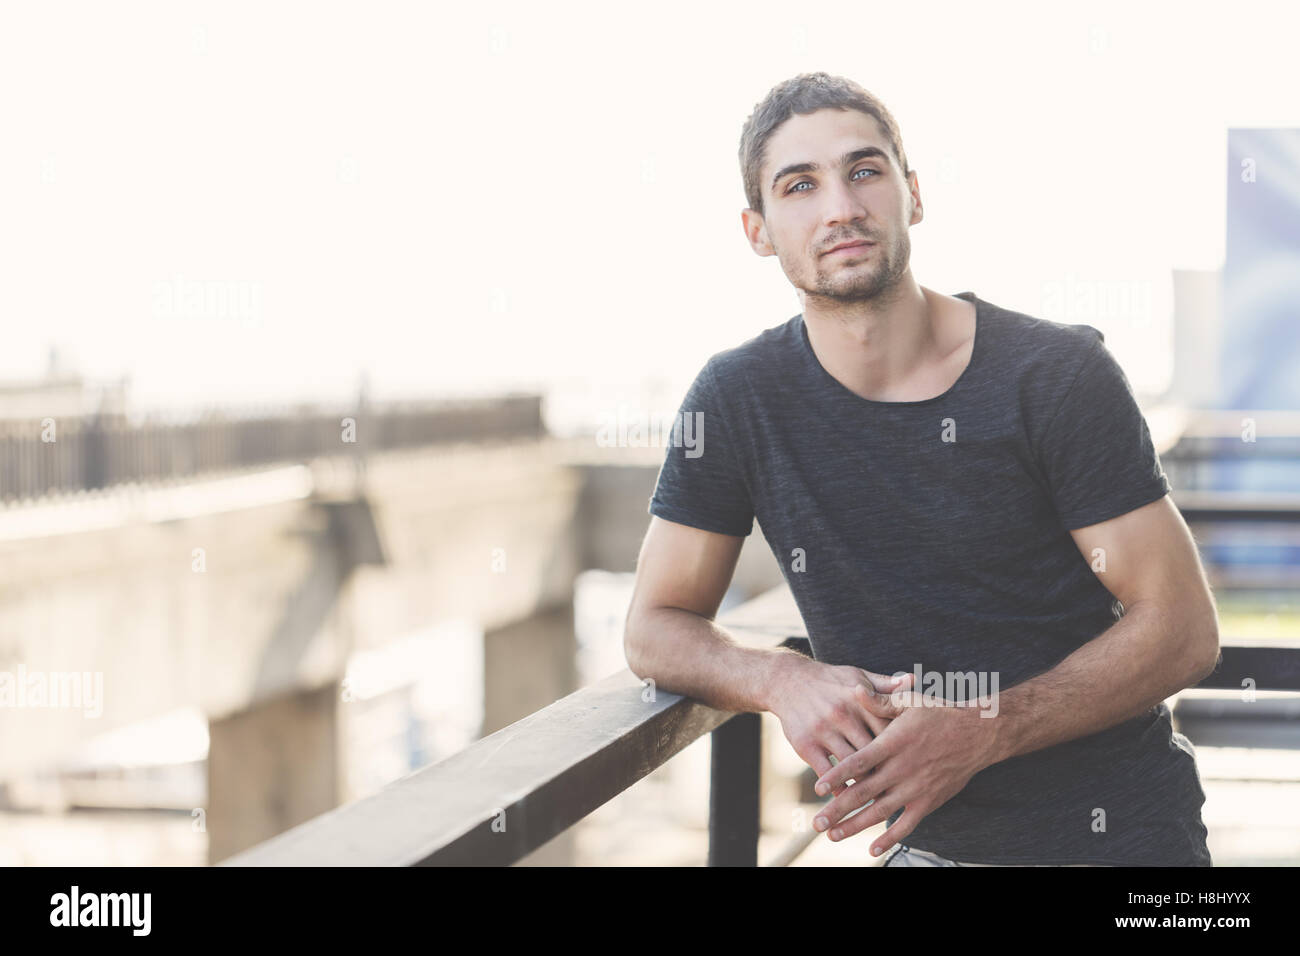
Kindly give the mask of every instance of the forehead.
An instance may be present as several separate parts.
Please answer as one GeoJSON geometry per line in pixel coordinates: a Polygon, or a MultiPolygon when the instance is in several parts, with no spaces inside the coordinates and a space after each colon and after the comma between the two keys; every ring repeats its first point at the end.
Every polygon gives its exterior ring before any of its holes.
{"type": "Polygon", "coordinates": [[[825,108],[809,114],[794,114],[780,126],[768,141],[760,175],[760,184],[766,189],[775,170],[796,163],[811,162],[825,167],[836,162],[848,150],[868,146],[876,146],[893,156],[883,131],[875,118],[856,109],[825,108]]]}

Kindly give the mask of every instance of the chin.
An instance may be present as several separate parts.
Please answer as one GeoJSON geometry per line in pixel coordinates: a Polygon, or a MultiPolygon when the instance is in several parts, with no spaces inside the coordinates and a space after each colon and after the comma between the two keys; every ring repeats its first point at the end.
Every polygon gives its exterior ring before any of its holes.
{"type": "Polygon", "coordinates": [[[865,273],[851,277],[851,281],[844,281],[844,277],[831,277],[821,284],[821,288],[827,290],[825,294],[843,296],[860,295],[876,291],[879,285],[874,273],[865,273]]]}

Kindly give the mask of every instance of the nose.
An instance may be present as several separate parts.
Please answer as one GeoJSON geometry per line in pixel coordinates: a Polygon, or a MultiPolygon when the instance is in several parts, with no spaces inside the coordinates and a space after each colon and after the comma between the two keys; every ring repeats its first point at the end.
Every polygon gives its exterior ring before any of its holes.
{"type": "Polygon", "coordinates": [[[825,187],[822,194],[825,205],[823,211],[824,225],[831,228],[848,223],[855,222],[865,219],[867,211],[859,193],[855,191],[851,184],[839,180],[835,180],[825,187]]]}

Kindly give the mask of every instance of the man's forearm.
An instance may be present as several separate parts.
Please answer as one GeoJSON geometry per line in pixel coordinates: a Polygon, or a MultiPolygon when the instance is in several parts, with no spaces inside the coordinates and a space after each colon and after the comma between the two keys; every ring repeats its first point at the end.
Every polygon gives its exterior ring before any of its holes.
{"type": "Polygon", "coordinates": [[[771,709],[771,692],[784,669],[806,659],[802,654],[787,648],[750,648],[742,646],[721,626],[697,614],[677,608],[658,608],[643,613],[630,623],[625,642],[630,667],[637,677],[654,679],[656,688],[694,698],[718,709],[736,712],[763,712],[771,709]]]}
{"type": "Polygon", "coordinates": [[[1082,646],[1051,670],[998,694],[998,717],[988,721],[995,736],[993,763],[1103,730],[1141,714],[1179,690],[1192,685],[1204,676],[1206,636],[1195,629],[1205,622],[1191,622],[1154,604],[1137,604],[1103,634],[1082,646]]]}

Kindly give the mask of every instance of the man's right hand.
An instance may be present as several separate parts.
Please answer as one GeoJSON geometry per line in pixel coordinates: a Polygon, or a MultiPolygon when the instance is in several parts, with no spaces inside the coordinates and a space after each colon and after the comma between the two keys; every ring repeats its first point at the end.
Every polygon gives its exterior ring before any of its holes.
{"type": "MultiPolygon", "coordinates": [[[[772,683],[769,709],[780,719],[785,736],[799,756],[821,777],[832,767],[831,756],[838,762],[864,747],[904,710],[891,699],[893,691],[909,689],[914,675],[906,674],[899,680],[849,665],[831,665],[792,655],[784,659],[772,683]]],[[[842,793],[843,785],[832,793],[842,793]]]]}

